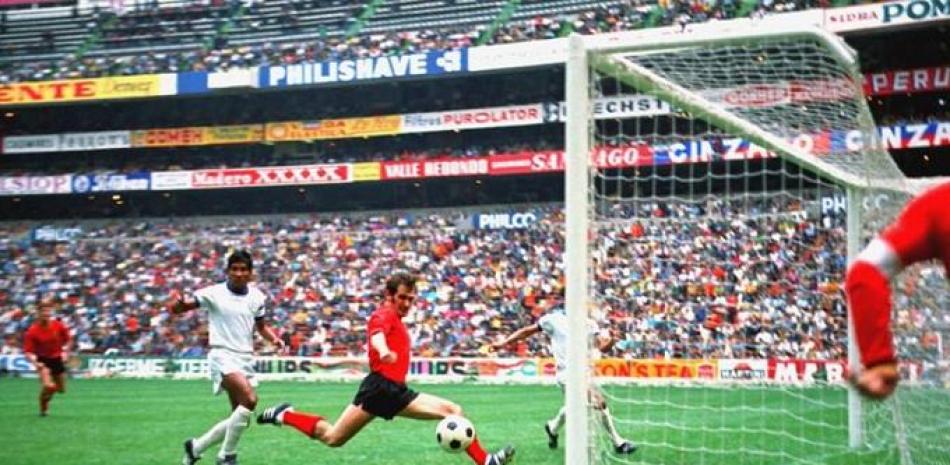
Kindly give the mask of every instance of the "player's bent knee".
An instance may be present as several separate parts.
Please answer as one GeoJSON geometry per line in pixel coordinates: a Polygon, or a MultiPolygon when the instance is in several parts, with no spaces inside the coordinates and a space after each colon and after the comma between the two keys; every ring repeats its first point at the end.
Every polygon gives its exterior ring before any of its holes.
{"type": "Polygon", "coordinates": [[[328,435],[324,441],[325,445],[332,448],[337,448],[341,447],[347,443],[349,438],[333,435],[328,435]]]}

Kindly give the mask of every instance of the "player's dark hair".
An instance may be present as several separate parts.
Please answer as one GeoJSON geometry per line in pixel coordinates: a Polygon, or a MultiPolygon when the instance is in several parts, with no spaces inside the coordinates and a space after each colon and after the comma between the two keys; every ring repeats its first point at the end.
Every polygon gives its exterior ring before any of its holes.
{"type": "Polygon", "coordinates": [[[385,286],[386,295],[395,295],[400,285],[402,285],[409,289],[415,289],[417,278],[413,275],[403,272],[399,272],[390,276],[387,280],[385,286]]]}
{"type": "Polygon", "coordinates": [[[241,249],[242,250],[237,250],[228,256],[227,263],[227,268],[229,268],[235,263],[243,263],[247,265],[248,269],[253,270],[253,260],[249,252],[245,250],[241,249]]]}

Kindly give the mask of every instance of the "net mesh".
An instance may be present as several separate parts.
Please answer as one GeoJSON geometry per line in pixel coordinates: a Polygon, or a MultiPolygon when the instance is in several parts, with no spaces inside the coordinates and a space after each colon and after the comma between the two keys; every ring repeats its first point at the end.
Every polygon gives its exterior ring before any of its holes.
{"type": "MultiPolygon", "coordinates": [[[[644,93],[666,100],[665,111],[627,112],[612,118],[608,110],[590,119],[588,137],[593,152],[589,201],[592,308],[597,318],[615,330],[614,360],[592,360],[592,367],[622,434],[641,446],[635,455],[618,455],[595,410],[590,412],[591,454],[597,463],[726,464],[947,463],[948,410],[946,358],[936,346],[904,355],[915,383],[905,383],[891,401],[864,405],[862,447],[849,447],[849,396],[843,380],[847,357],[847,312],[841,287],[848,262],[848,215],[860,214],[859,248],[896,214],[909,197],[899,192],[904,177],[877,141],[872,120],[856,81],[854,64],[837,58],[821,40],[803,37],[736,41],[611,54],[590,73],[592,100],[638,99],[644,93]],[[721,110],[791,144],[802,152],[777,154],[761,148],[769,144],[709,111],[721,110]],[[675,88],[645,84],[636,70],[643,68],[675,88]],[[845,177],[862,180],[861,196],[848,200],[845,177]]],[[[897,337],[902,351],[939,339],[948,327],[946,279],[935,268],[910,271],[898,292],[897,337]]]]}

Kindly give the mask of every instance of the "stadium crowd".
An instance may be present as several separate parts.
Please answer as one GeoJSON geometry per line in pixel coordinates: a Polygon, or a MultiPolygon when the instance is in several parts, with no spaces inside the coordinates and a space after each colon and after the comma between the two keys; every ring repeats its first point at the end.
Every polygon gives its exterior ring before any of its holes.
{"type": "MultiPolygon", "coordinates": [[[[246,67],[333,61],[451,49],[486,44],[507,43],[563,37],[572,32],[591,34],[673,25],[685,28],[691,23],[734,18],[741,14],[755,17],[773,13],[831,6],[829,0],[760,0],[755,9],[742,10],[737,0],[660,0],[655,3],[638,0],[624,0],[599,4],[593,2],[587,11],[514,20],[501,25],[485,40],[479,40],[490,26],[486,24],[466,25],[360,34],[351,36],[323,34],[308,40],[279,40],[268,34],[256,42],[230,44],[225,34],[220,33],[226,24],[233,22],[251,31],[260,29],[264,20],[277,21],[282,36],[292,36],[301,31],[296,17],[300,13],[325,6],[319,1],[291,0],[283,2],[280,16],[275,18],[255,16],[255,5],[261,2],[250,1],[245,11],[240,0],[215,1],[209,3],[184,2],[176,8],[157,8],[149,2],[135,3],[134,8],[119,15],[113,11],[96,9],[85,28],[107,49],[117,51],[104,55],[69,54],[61,59],[26,62],[8,62],[0,68],[0,84],[12,82],[188,71],[222,71],[246,67]],[[182,44],[193,43],[202,44],[161,51],[122,53],[122,49],[177,42],[182,44]],[[212,21],[213,27],[197,32],[193,22],[212,21]]],[[[43,39],[43,49],[53,49],[54,38],[43,39]]],[[[360,2],[348,2],[354,5],[354,14],[361,9],[360,2]]],[[[0,48],[0,56],[17,52],[0,48]]]]}
{"type": "MultiPolygon", "coordinates": [[[[474,229],[466,212],[385,213],[373,216],[224,218],[80,224],[77,238],[58,242],[31,242],[29,228],[5,226],[0,243],[0,327],[5,335],[19,334],[30,323],[37,300],[50,296],[60,301],[60,316],[73,331],[79,352],[198,356],[206,350],[207,327],[201,310],[174,319],[161,306],[172,289],[191,291],[223,279],[224,257],[236,247],[253,251],[258,286],[272,297],[271,316],[293,354],[307,356],[363,354],[366,319],[380,296],[382,278],[397,269],[413,270],[421,276],[418,304],[409,324],[415,353],[427,356],[489,356],[488,343],[511,329],[530,322],[559,303],[558,294],[562,286],[563,212],[556,206],[532,209],[539,221],[526,229],[474,229]]],[[[602,304],[594,315],[617,339],[612,355],[633,358],[673,357],[783,357],[825,359],[845,356],[846,318],[839,282],[845,267],[845,237],[840,218],[817,219],[813,202],[771,200],[760,202],[743,219],[723,219],[730,206],[717,201],[699,205],[651,204],[623,226],[604,226],[596,252],[597,293],[602,304]],[[682,222],[659,221],[676,217],[682,222]]],[[[544,341],[533,340],[505,350],[501,355],[544,355],[544,341]]],[[[902,325],[928,317],[930,309],[908,306],[902,325]]]]}

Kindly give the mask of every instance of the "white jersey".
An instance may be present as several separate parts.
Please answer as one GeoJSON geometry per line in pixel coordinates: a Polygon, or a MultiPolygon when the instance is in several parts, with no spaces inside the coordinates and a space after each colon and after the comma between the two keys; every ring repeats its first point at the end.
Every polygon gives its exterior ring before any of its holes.
{"type": "MultiPolygon", "coordinates": [[[[568,326],[567,316],[562,309],[557,309],[547,313],[538,320],[538,325],[542,332],[549,337],[551,344],[551,352],[555,359],[557,369],[559,373],[565,373],[567,366],[568,326]]],[[[597,333],[597,328],[593,321],[588,320],[589,327],[588,332],[589,336],[597,333]]]]}
{"type": "Polygon", "coordinates": [[[266,297],[260,290],[252,286],[248,286],[248,292],[243,295],[234,293],[229,290],[226,283],[221,283],[203,288],[195,292],[195,297],[199,306],[208,311],[210,347],[215,348],[222,348],[236,352],[245,353],[253,353],[253,334],[255,326],[255,320],[265,316],[265,307],[266,297]]]}

